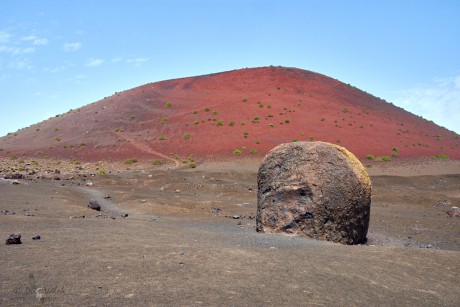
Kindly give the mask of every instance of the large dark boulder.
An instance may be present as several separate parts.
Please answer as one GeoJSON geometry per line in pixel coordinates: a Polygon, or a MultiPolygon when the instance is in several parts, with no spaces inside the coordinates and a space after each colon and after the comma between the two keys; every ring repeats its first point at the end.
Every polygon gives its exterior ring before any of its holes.
{"type": "Polygon", "coordinates": [[[365,242],[368,230],[370,213],[371,197],[371,182],[366,171],[357,158],[343,147],[323,142],[296,142],[280,145],[269,152],[261,163],[258,174],[258,202],[256,222],[256,228],[258,232],[283,233],[348,244],[357,244],[365,242]]]}

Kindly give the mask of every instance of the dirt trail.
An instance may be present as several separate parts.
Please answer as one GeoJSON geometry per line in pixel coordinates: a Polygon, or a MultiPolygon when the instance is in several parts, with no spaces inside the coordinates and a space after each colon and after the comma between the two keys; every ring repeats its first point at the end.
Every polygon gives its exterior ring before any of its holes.
{"type": "Polygon", "coordinates": [[[164,154],[159,152],[152,149],[148,146],[143,144],[138,143],[137,141],[125,135],[124,134],[125,139],[129,141],[132,145],[142,151],[147,152],[173,162],[174,162],[175,166],[174,168],[179,168],[181,162],[164,154]]]}

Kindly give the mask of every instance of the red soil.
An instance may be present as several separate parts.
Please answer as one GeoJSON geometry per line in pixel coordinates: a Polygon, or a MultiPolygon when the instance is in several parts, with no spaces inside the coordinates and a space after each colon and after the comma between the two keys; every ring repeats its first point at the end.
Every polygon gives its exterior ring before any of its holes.
{"type": "Polygon", "coordinates": [[[363,159],[366,155],[412,157],[443,155],[460,160],[460,139],[455,133],[351,86],[318,73],[292,68],[266,67],[238,70],[208,75],[171,80],[148,84],[120,93],[21,130],[0,139],[0,155],[47,156],[66,159],[91,160],[102,160],[134,158],[164,159],[164,156],[184,158],[190,155],[207,159],[225,159],[235,156],[231,153],[236,149],[240,149],[243,156],[261,157],[278,144],[291,141],[318,140],[339,144],[363,159]]]}

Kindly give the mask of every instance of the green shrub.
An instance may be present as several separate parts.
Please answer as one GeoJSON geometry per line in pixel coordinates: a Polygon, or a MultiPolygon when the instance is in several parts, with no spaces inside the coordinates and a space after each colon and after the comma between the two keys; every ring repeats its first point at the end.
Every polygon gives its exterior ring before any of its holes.
{"type": "Polygon", "coordinates": [[[160,141],[162,141],[166,140],[166,137],[163,135],[162,134],[159,138],[160,141]]]}
{"type": "Polygon", "coordinates": [[[373,160],[375,159],[375,156],[371,154],[368,154],[366,157],[366,159],[373,160]]]}
{"type": "Polygon", "coordinates": [[[186,133],[183,135],[183,139],[186,140],[190,139],[191,135],[192,134],[186,133]]]}
{"type": "Polygon", "coordinates": [[[224,122],[222,121],[218,121],[216,124],[216,126],[223,126],[224,122]]]}
{"type": "Polygon", "coordinates": [[[398,155],[395,153],[393,153],[391,157],[394,158],[398,158],[398,155]]]}
{"type": "Polygon", "coordinates": [[[387,156],[383,156],[376,158],[379,162],[380,161],[386,162],[391,161],[391,158],[387,156]]]}
{"type": "Polygon", "coordinates": [[[256,155],[257,154],[257,150],[255,149],[251,149],[250,152],[252,155],[256,155]]]}
{"type": "Polygon", "coordinates": [[[310,136],[309,139],[310,141],[314,141],[314,136],[310,136]]]}
{"type": "Polygon", "coordinates": [[[125,159],[124,164],[130,165],[135,163],[139,161],[135,158],[131,158],[126,160],[125,159]]]}
{"type": "Polygon", "coordinates": [[[244,98],[243,97],[242,102],[247,102],[249,100],[246,98],[244,98]]]}
{"type": "Polygon", "coordinates": [[[431,158],[438,159],[448,159],[450,158],[446,155],[442,154],[438,155],[431,156],[433,157],[431,158]]]}
{"type": "Polygon", "coordinates": [[[236,150],[233,150],[232,154],[235,155],[241,155],[242,153],[243,152],[239,149],[234,149],[236,150]]]}
{"type": "Polygon", "coordinates": [[[205,112],[209,112],[211,110],[207,107],[205,107],[204,110],[205,112]]]}
{"type": "Polygon", "coordinates": [[[169,121],[167,117],[163,117],[161,121],[161,124],[164,124],[168,122],[169,121]]]}
{"type": "Polygon", "coordinates": [[[129,117],[129,120],[132,120],[136,118],[136,115],[132,114],[134,115],[129,115],[128,119],[129,117]]]}
{"type": "Polygon", "coordinates": [[[234,126],[235,124],[235,122],[234,121],[230,121],[229,124],[229,126],[234,126]]]}
{"type": "Polygon", "coordinates": [[[293,137],[292,142],[298,142],[299,141],[298,138],[294,138],[293,137]]]}
{"type": "Polygon", "coordinates": [[[105,174],[106,174],[106,170],[104,169],[100,169],[98,172],[98,174],[102,174],[100,175],[105,174]]]}
{"type": "Polygon", "coordinates": [[[399,151],[398,148],[394,147],[393,146],[392,151],[397,152],[399,151]]]}
{"type": "Polygon", "coordinates": [[[198,110],[193,110],[192,114],[193,113],[194,114],[198,114],[198,110]]]}
{"type": "Polygon", "coordinates": [[[290,122],[289,118],[288,120],[287,118],[284,122],[287,124],[291,123],[290,122]]]}
{"type": "Polygon", "coordinates": [[[253,117],[255,118],[250,122],[255,123],[260,123],[260,118],[256,116],[257,117],[253,117]]]}
{"type": "Polygon", "coordinates": [[[172,107],[172,103],[171,102],[167,102],[163,105],[167,108],[171,108],[172,107]]]}
{"type": "Polygon", "coordinates": [[[243,134],[244,138],[247,138],[249,134],[246,130],[243,134]]]}
{"type": "Polygon", "coordinates": [[[217,109],[216,111],[215,109],[212,113],[213,115],[217,115],[218,113],[217,109]]]}
{"type": "Polygon", "coordinates": [[[153,160],[152,163],[154,165],[158,165],[156,166],[161,165],[163,164],[163,161],[159,159],[155,159],[157,160],[153,160]]]}
{"type": "Polygon", "coordinates": [[[60,137],[56,137],[55,140],[59,142],[60,140],[61,142],[61,138],[60,137]]]}

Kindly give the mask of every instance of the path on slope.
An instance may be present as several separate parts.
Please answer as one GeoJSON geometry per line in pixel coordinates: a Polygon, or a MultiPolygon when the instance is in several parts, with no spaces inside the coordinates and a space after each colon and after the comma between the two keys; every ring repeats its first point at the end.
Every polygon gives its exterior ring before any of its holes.
{"type": "Polygon", "coordinates": [[[142,144],[131,138],[125,135],[124,134],[125,139],[129,141],[131,144],[132,145],[142,151],[147,152],[152,154],[163,158],[170,161],[174,162],[175,166],[174,168],[179,168],[181,162],[176,159],[170,157],[160,152],[156,151],[152,149],[148,146],[144,144],[142,144]]]}

